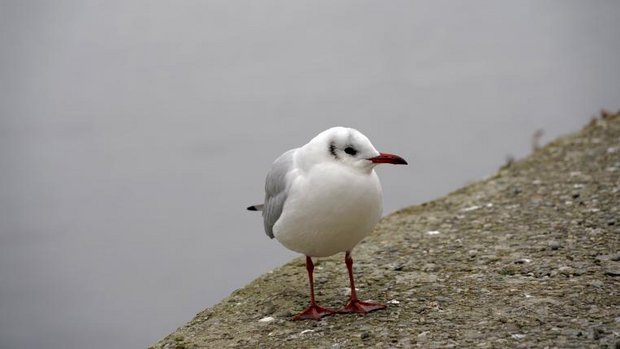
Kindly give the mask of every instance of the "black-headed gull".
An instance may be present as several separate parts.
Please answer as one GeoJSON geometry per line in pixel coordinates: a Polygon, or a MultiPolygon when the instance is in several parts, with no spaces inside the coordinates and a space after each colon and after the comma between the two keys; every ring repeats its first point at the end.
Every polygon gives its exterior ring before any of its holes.
{"type": "Polygon", "coordinates": [[[265,232],[271,238],[275,238],[287,248],[305,255],[310,289],[310,303],[307,309],[295,316],[292,320],[315,319],[338,312],[349,313],[364,313],[385,308],[385,304],[360,301],[357,296],[353,278],[351,250],[373,230],[382,213],[382,189],[374,167],[380,163],[407,164],[404,159],[396,155],[378,152],[366,136],[353,128],[335,127],[322,132],[302,147],[287,151],[275,160],[266,178],[264,204],[251,206],[247,210],[262,210],[265,232]],[[313,272],[314,266],[311,257],[326,257],[345,251],[345,262],[349,274],[351,293],[349,301],[342,309],[337,311],[317,305],[314,295],[313,272]]]}

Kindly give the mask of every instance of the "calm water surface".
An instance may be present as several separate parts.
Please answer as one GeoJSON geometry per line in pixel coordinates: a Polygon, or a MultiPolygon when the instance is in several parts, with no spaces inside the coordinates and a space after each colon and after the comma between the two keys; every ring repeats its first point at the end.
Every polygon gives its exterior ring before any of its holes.
{"type": "Polygon", "coordinates": [[[509,155],[521,158],[530,151],[533,131],[544,129],[543,141],[578,129],[601,108],[620,108],[619,31],[620,2],[606,1],[421,2],[252,2],[1,1],[0,8],[0,334],[0,348],[126,348],[147,346],[255,277],[296,256],[265,236],[259,215],[244,211],[247,205],[261,202],[264,177],[272,161],[283,151],[302,144],[324,129],[337,125],[353,126],[365,133],[379,150],[397,153],[411,162],[409,167],[382,167],[378,170],[384,186],[385,213],[438,197],[495,171],[509,155]]]}

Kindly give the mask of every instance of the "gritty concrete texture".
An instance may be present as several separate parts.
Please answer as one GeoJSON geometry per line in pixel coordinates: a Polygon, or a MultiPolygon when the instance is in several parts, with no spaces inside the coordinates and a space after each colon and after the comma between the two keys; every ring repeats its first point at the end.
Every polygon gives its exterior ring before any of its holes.
{"type": "MultiPolygon", "coordinates": [[[[293,311],[301,311],[308,302],[306,271],[302,257],[262,276],[214,306],[201,312],[190,322],[156,344],[152,348],[354,348],[358,347],[487,348],[620,348],[620,115],[606,114],[594,120],[579,133],[558,139],[525,159],[507,164],[492,177],[461,189],[435,201],[403,209],[383,219],[374,232],[354,250],[355,268],[360,298],[386,301],[389,308],[366,315],[336,315],[319,321],[288,321],[293,311]]],[[[323,306],[340,307],[346,302],[348,281],[342,255],[319,260],[315,270],[317,299],[323,306]]]]}

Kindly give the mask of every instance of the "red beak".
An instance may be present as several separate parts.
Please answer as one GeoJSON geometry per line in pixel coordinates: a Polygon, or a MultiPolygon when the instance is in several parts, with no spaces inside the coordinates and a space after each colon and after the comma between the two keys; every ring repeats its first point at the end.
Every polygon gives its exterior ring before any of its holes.
{"type": "Polygon", "coordinates": [[[367,159],[374,163],[384,163],[397,164],[406,165],[408,164],[404,159],[397,155],[386,153],[380,153],[380,155],[372,158],[367,159]]]}

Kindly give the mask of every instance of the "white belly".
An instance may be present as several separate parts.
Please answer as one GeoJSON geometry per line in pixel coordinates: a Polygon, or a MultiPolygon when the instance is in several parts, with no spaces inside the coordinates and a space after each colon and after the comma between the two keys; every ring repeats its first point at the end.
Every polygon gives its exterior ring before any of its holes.
{"type": "Polygon", "coordinates": [[[373,230],[382,213],[382,196],[380,182],[375,172],[365,173],[354,171],[345,171],[332,165],[316,167],[308,175],[296,177],[291,185],[290,190],[281,215],[273,229],[275,238],[287,248],[312,257],[325,257],[341,252],[349,251],[373,230]]]}

